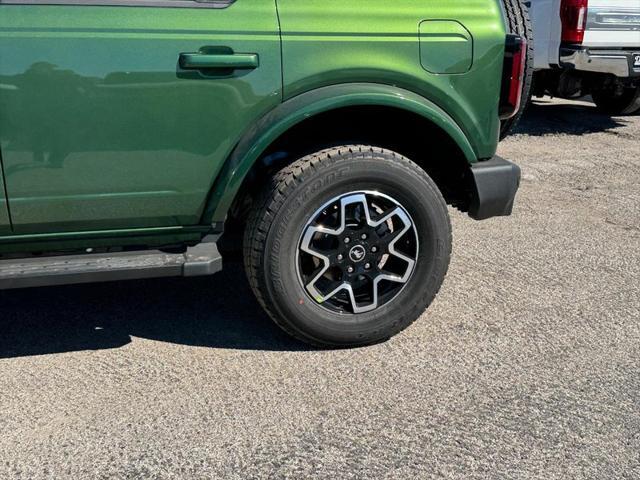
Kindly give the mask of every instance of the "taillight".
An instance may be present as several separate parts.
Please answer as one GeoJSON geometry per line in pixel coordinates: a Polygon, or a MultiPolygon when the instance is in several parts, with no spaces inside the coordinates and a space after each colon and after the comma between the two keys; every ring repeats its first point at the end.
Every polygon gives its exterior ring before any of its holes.
{"type": "Polygon", "coordinates": [[[522,96],[525,77],[527,54],[527,43],[526,39],[519,36],[511,34],[507,36],[501,93],[500,112],[500,118],[504,120],[513,117],[519,111],[522,100],[522,96]]]}
{"type": "Polygon", "coordinates": [[[583,41],[586,27],[588,10],[588,0],[562,0],[560,14],[562,25],[562,42],[573,44],[581,44],[583,41]]]}

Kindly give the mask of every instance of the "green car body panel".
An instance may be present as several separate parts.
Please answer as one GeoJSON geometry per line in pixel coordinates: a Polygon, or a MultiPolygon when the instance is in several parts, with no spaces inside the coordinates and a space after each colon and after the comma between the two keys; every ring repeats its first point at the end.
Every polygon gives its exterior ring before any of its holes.
{"type": "MultiPolygon", "coordinates": [[[[352,82],[373,82],[397,86],[416,93],[433,102],[449,113],[468,137],[479,158],[489,158],[495,154],[499,128],[498,105],[503,59],[505,30],[498,1],[474,0],[459,2],[448,0],[405,0],[394,2],[363,0],[305,0],[278,0],[282,34],[285,99],[321,86],[352,82]],[[466,28],[473,38],[473,68],[464,75],[442,75],[429,73],[422,67],[420,47],[431,50],[433,56],[447,58],[456,53],[444,43],[431,48],[419,36],[420,25],[423,21],[433,19],[454,19],[466,28]]],[[[457,44],[455,37],[450,37],[453,45],[457,44]]]]}
{"type": "Polygon", "coordinates": [[[14,232],[20,234],[51,232],[198,225],[213,181],[244,129],[281,102],[281,69],[279,29],[273,0],[237,1],[232,8],[175,8],[0,5],[0,84],[0,132],[5,175],[14,232]],[[259,57],[260,67],[232,74],[179,69],[180,53],[197,53],[220,48],[223,59],[225,50],[259,57]]]}
{"type": "Polygon", "coordinates": [[[505,28],[499,1],[402,0],[391,5],[385,0],[243,0],[212,2],[184,0],[118,0],[91,2],[0,0],[0,144],[2,164],[0,194],[0,252],[85,248],[90,246],[194,244],[225,217],[247,173],[273,141],[293,126],[319,113],[350,106],[377,105],[399,109],[423,116],[446,132],[460,148],[470,165],[495,155],[500,127],[498,112],[505,44],[505,28]]]}

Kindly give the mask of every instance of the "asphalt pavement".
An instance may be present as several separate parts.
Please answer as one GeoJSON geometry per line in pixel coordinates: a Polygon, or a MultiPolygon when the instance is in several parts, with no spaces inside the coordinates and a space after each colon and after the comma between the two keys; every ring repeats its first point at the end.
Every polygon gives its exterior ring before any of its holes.
{"type": "Polygon", "coordinates": [[[167,478],[295,478],[356,479],[363,478],[640,479],[640,116],[611,118],[598,114],[590,104],[546,99],[536,102],[514,136],[501,143],[499,154],[522,165],[524,180],[513,217],[476,222],[452,210],[455,240],[451,270],[437,300],[414,326],[385,344],[354,350],[313,350],[290,339],[273,325],[253,299],[240,266],[231,263],[226,271],[211,278],[152,280],[0,292],[0,479],[167,478]]]}

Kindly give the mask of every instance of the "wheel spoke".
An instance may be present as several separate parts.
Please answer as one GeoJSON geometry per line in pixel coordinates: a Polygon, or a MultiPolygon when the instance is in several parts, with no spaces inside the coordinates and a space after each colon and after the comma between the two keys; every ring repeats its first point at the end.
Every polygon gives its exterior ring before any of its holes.
{"type": "Polygon", "coordinates": [[[332,310],[343,312],[345,297],[335,298],[340,293],[346,293],[352,312],[356,314],[374,310],[396,296],[413,272],[417,255],[417,236],[411,219],[399,203],[389,197],[373,192],[355,192],[335,199],[327,204],[314,215],[302,234],[300,252],[318,260],[308,263],[302,279],[304,288],[316,302],[332,310]],[[414,232],[415,258],[395,249],[398,241],[411,230],[414,232]],[[397,270],[404,266],[400,272],[379,271],[377,258],[381,254],[400,259],[403,263],[393,262],[397,270]],[[338,209],[339,225],[333,228],[321,224],[322,218],[326,219],[326,211],[331,205],[338,209]],[[337,237],[333,244],[336,248],[319,247],[316,243],[331,236],[337,237]],[[375,197],[376,208],[380,210],[378,203],[386,204],[388,209],[372,212],[368,197],[375,197]],[[386,223],[392,231],[381,238],[374,230],[386,223]],[[381,294],[381,282],[398,283],[398,287],[385,286],[381,294]]]}

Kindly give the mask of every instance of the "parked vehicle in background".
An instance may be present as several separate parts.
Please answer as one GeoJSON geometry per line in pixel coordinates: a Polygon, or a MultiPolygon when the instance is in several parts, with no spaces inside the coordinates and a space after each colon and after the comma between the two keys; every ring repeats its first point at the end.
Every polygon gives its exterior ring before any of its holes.
{"type": "Polygon", "coordinates": [[[283,329],[300,339],[317,345],[360,346],[389,338],[415,321],[432,301],[447,274],[452,244],[448,203],[478,220],[511,214],[520,176],[519,167],[495,155],[500,135],[518,117],[531,52],[523,35],[528,19],[520,0],[410,0],[393,3],[377,0],[0,0],[0,288],[9,288],[174,275],[209,275],[221,269],[220,239],[232,239],[231,248],[243,245],[246,274],[260,304],[283,329]]]}
{"type": "Polygon", "coordinates": [[[565,98],[572,98],[591,94],[597,106],[604,112],[617,115],[632,114],[640,111],[640,0],[530,0],[535,45],[534,62],[534,80],[533,95],[540,96],[545,94],[565,98]]]}

